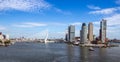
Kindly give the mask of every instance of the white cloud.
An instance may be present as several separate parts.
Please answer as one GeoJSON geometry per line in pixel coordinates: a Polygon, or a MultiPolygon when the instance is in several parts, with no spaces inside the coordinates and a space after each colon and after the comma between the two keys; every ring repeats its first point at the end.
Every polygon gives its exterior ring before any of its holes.
{"type": "Polygon", "coordinates": [[[93,22],[93,24],[98,25],[100,24],[100,21],[97,21],[93,22]]]}
{"type": "Polygon", "coordinates": [[[0,13],[1,14],[3,14],[3,12],[14,10],[28,12],[34,12],[38,13],[43,11],[44,10],[50,10],[66,15],[71,15],[71,12],[62,10],[62,9],[57,8],[52,6],[53,5],[44,0],[0,0],[0,11],[2,11],[2,13],[0,13]]]}
{"type": "Polygon", "coordinates": [[[26,22],[28,23],[23,23],[27,25],[38,26],[46,26],[46,24],[39,23],[31,22],[26,22]]]}
{"type": "Polygon", "coordinates": [[[51,22],[53,23],[48,23],[48,25],[59,26],[66,26],[68,24],[56,22],[51,22]]]}
{"type": "MultiPolygon", "coordinates": [[[[111,39],[115,38],[120,39],[120,35],[117,33],[120,33],[120,29],[119,31],[120,27],[120,14],[115,14],[109,17],[104,18],[106,21],[107,19],[107,37],[109,38],[113,38],[111,39]]],[[[100,21],[96,21],[92,23],[94,23],[94,32],[98,37],[99,33],[100,25],[100,21]]]]}
{"type": "Polygon", "coordinates": [[[108,33],[107,34],[109,37],[114,38],[120,39],[120,34],[119,36],[120,30],[119,31],[120,27],[120,14],[116,14],[110,17],[105,18],[107,21],[107,26],[108,24],[107,31],[108,33]]]}
{"type": "Polygon", "coordinates": [[[110,17],[104,18],[104,19],[108,20],[107,23],[108,21],[108,25],[120,25],[120,14],[116,14],[110,17]]]}
{"type": "Polygon", "coordinates": [[[73,22],[75,23],[71,23],[71,25],[82,25],[82,23],[80,22],[73,22]]]}
{"type": "Polygon", "coordinates": [[[41,10],[47,8],[49,8],[51,5],[45,1],[43,0],[0,0],[0,11],[8,10],[12,9],[13,10],[25,11],[30,12],[36,10],[41,10]]]}
{"type": "Polygon", "coordinates": [[[7,27],[0,26],[0,30],[5,30],[6,28],[7,27]]]}
{"type": "Polygon", "coordinates": [[[115,12],[116,11],[120,10],[118,6],[117,8],[109,8],[98,10],[94,11],[90,11],[89,14],[111,14],[115,12]]]}
{"type": "MultiPolygon", "coordinates": [[[[114,26],[120,26],[120,14],[115,14],[109,17],[103,18],[103,19],[107,20],[107,24],[109,27],[114,26]]],[[[96,24],[94,25],[100,25],[100,21],[96,21],[92,23],[96,24]]]]}
{"type": "Polygon", "coordinates": [[[120,39],[120,34],[119,36],[120,31],[119,28],[120,30],[120,25],[116,25],[118,26],[113,27],[115,26],[110,26],[112,27],[108,26],[107,29],[107,36],[113,39],[115,38],[120,39]]]}
{"type": "Polygon", "coordinates": [[[90,9],[96,9],[94,10],[101,9],[100,7],[91,5],[86,6],[90,9]]]}
{"type": "Polygon", "coordinates": [[[54,9],[56,12],[61,13],[65,15],[71,15],[72,13],[68,11],[64,11],[58,8],[54,8],[54,9]]]}
{"type": "Polygon", "coordinates": [[[34,27],[47,26],[47,24],[40,23],[34,22],[27,22],[25,23],[19,24],[15,24],[12,26],[18,27],[29,28],[34,27]]]}

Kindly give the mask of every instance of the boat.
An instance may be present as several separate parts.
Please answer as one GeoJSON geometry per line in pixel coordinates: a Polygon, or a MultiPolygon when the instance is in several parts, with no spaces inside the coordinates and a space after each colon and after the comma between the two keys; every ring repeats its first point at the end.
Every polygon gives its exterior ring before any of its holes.
{"type": "Polygon", "coordinates": [[[90,46],[89,51],[93,51],[95,50],[91,47],[90,46]]]}
{"type": "Polygon", "coordinates": [[[80,42],[78,41],[74,42],[73,44],[78,46],[80,42]]]}
{"type": "Polygon", "coordinates": [[[11,43],[12,45],[16,43],[12,41],[11,43]]]}

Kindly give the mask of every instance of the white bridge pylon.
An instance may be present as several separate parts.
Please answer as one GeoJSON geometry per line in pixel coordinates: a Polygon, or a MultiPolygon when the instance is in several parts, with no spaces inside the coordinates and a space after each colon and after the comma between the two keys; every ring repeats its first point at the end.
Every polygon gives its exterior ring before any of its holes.
{"type": "Polygon", "coordinates": [[[46,43],[47,43],[48,35],[48,29],[46,32],[46,37],[44,41],[46,43]]]}

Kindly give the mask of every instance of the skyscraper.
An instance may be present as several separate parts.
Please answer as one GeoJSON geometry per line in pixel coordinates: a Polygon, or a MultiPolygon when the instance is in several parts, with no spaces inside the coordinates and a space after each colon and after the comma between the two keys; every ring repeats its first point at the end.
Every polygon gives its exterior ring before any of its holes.
{"type": "Polygon", "coordinates": [[[83,23],[82,26],[80,35],[81,39],[81,42],[79,43],[87,43],[87,28],[85,23],[83,23]]]}
{"type": "Polygon", "coordinates": [[[65,40],[68,41],[69,41],[69,36],[68,31],[67,29],[65,36],[65,40]]]}
{"type": "Polygon", "coordinates": [[[88,26],[88,39],[90,42],[93,41],[93,23],[89,23],[88,26]]]}
{"type": "Polygon", "coordinates": [[[102,43],[105,43],[106,35],[106,31],[107,27],[106,29],[107,25],[107,21],[103,19],[102,20],[100,23],[100,39],[102,43]]]}
{"type": "Polygon", "coordinates": [[[75,41],[75,26],[74,25],[70,25],[68,28],[68,34],[69,40],[70,42],[75,41]]]}

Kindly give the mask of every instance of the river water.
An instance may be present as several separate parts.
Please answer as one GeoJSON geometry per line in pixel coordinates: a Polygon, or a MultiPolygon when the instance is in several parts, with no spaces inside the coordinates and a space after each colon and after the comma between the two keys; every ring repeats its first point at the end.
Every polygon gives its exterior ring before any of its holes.
{"type": "Polygon", "coordinates": [[[46,44],[42,43],[38,43],[28,42],[30,43],[24,42],[18,42],[13,45],[6,47],[1,46],[0,49],[0,62],[120,62],[120,47],[103,48],[95,48],[94,47],[95,51],[88,51],[88,48],[84,47],[83,47],[68,45],[64,43],[52,43],[46,44]]]}

